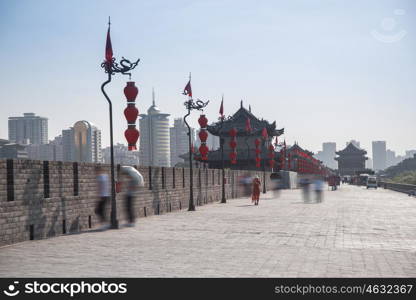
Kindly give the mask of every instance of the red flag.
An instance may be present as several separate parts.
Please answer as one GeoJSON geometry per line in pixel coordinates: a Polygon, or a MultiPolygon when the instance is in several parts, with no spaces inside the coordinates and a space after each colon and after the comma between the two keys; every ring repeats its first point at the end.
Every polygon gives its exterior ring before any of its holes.
{"type": "Polygon", "coordinates": [[[192,92],[190,80],[189,80],[187,84],[184,89],[183,94],[185,95],[189,95],[187,96],[192,97],[192,92]]]}
{"type": "Polygon", "coordinates": [[[106,44],[105,54],[105,58],[108,63],[112,63],[113,53],[111,41],[110,34],[110,27],[108,27],[107,37],[106,44]]]}
{"type": "Polygon", "coordinates": [[[221,116],[222,118],[224,116],[224,112],[223,101],[223,97],[222,99],[220,108],[219,113],[221,116]]]}

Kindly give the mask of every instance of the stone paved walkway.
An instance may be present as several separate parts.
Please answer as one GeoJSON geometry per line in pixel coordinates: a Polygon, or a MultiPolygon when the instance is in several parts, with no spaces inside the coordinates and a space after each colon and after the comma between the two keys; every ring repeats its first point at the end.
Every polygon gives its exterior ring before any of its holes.
{"type": "Polygon", "coordinates": [[[326,192],[324,202],[319,204],[304,204],[299,190],[284,190],[278,199],[270,193],[263,197],[259,206],[252,206],[248,199],[231,200],[226,204],[214,204],[198,207],[196,212],[183,211],[139,219],[135,227],[63,236],[46,240],[30,241],[0,248],[0,277],[46,276],[50,277],[255,277],[416,277],[416,198],[383,189],[374,190],[344,185],[339,191],[326,192]]]}

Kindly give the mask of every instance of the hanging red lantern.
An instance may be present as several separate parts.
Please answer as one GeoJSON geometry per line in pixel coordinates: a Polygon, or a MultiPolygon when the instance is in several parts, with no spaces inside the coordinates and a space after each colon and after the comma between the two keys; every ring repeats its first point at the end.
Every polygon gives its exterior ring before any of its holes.
{"type": "Polygon", "coordinates": [[[231,160],[235,160],[237,156],[237,153],[235,152],[231,152],[230,151],[229,156],[231,160]]]}
{"type": "Polygon", "coordinates": [[[201,155],[201,160],[208,160],[208,156],[207,156],[209,151],[208,146],[207,148],[206,143],[208,136],[207,130],[205,128],[207,127],[208,121],[208,120],[205,115],[201,114],[198,120],[198,122],[201,128],[198,134],[201,142],[201,146],[199,147],[199,151],[201,155]]]}
{"type": "Polygon", "coordinates": [[[263,139],[267,139],[268,137],[267,129],[265,128],[263,128],[262,133],[262,137],[263,139]]]}
{"type": "Polygon", "coordinates": [[[201,155],[201,160],[207,160],[207,155],[209,150],[207,146],[205,144],[201,144],[199,148],[199,151],[201,155]]]}
{"type": "Polygon", "coordinates": [[[261,150],[259,149],[260,143],[260,141],[257,137],[255,140],[255,149],[256,157],[255,155],[256,167],[258,168],[260,167],[260,163],[261,159],[260,156],[261,150]]]}
{"type": "Polygon", "coordinates": [[[208,135],[207,131],[205,129],[201,129],[199,132],[199,134],[198,134],[200,139],[202,143],[205,143],[207,141],[208,135]]]}
{"type": "Polygon", "coordinates": [[[138,89],[135,85],[135,82],[129,81],[131,82],[127,82],[127,84],[125,88],[124,89],[124,93],[126,97],[129,102],[134,102],[138,94],[138,89]]]}
{"type": "Polygon", "coordinates": [[[233,128],[229,131],[229,135],[232,137],[236,137],[237,133],[237,130],[234,128],[233,128]]]}
{"type": "Polygon", "coordinates": [[[237,158],[237,154],[236,150],[235,150],[237,146],[237,142],[236,138],[237,134],[237,130],[234,128],[232,128],[229,132],[230,137],[231,135],[231,140],[229,144],[231,149],[232,149],[231,153],[229,155],[231,162],[231,164],[235,164],[237,163],[236,158],[237,158]]]}
{"type": "Polygon", "coordinates": [[[128,151],[137,150],[136,144],[139,137],[139,131],[135,128],[134,124],[133,126],[129,126],[127,130],[125,132],[125,137],[128,142],[128,151]]]}
{"type": "Polygon", "coordinates": [[[201,128],[206,128],[208,123],[208,120],[205,115],[200,115],[199,120],[198,118],[198,122],[201,128]]]}
{"type": "Polygon", "coordinates": [[[249,118],[247,118],[246,121],[246,127],[245,129],[247,133],[251,133],[252,132],[251,123],[249,118]]]}
{"type": "Polygon", "coordinates": [[[236,148],[237,144],[235,140],[233,140],[235,139],[231,140],[229,144],[231,148],[234,148],[232,149],[236,148]]]}
{"type": "Polygon", "coordinates": [[[124,89],[124,93],[127,99],[127,106],[124,112],[125,117],[127,121],[128,128],[125,132],[125,137],[128,143],[128,151],[137,150],[136,144],[139,137],[139,132],[136,128],[135,124],[139,113],[138,109],[135,106],[135,100],[138,94],[138,89],[133,81],[129,81],[124,89]]]}
{"type": "Polygon", "coordinates": [[[124,109],[124,114],[127,121],[129,125],[131,124],[135,124],[137,118],[139,113],[138,109],[133,105],[135,104],[129,104],[125,110],[124,109]]]}

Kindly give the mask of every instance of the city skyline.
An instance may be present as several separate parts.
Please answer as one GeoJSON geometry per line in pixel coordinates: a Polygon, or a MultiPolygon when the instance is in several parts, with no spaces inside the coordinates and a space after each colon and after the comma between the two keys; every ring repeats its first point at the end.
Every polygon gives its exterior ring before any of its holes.
{"type": "MultiPolygon", "coordinates": [[[[367,141],[363,143],[372,145],[368,148],[361,146],[361,141],[353,139],[345,141],[346,146],[351,143],[367,151],[369,157],[373,159],[373,144],[376,142],[386,142],[386,152],[394,153],[395,158],[402,158],[411,157],[416,150],[414,149],[405,149],[402,153],[398,152],[393,148],[389,146],[388,141],[377,141],[373,140],[369,142],[367,141]]],[[[313,150],[311,149],[312,152],[319,157],[322,153],[322,151],[326,144],[335,144],[337,150],[343,149],[338,143],[330,141],[323,141],[319,149],[313,150]]],[[[55,136],[49,136],[47,143],[52,142],[57,138],[61,136],[62,132],[66,130],[66,128],[62,128],[60,133],[55,136]]],[[[25,115],[36,116],[36,118],[49,119],[49,117],[39,116],[35,113],[29,112],[31,113],[21,113],[25,115]]],[[[175,124],[170,124],[176,120],[173,120],[169,119],[169,127],[170,129],[174,128],[175,124]]],[[[119,144],[127,145],[127,141],[123,140],[121,141],[117,141],[114,143],[119,144]]],[[[218,147],[219,144],[212,141],[211,140],[210,145],[215,143],[218,147]]],[[[17,116],[10,116],[9,119],[15,119],[17,116]]],[[[209,135],[210,140],[216,138],[209,135]]],[[[103,149],[110,145],[102,145],[103,149]]],[[[140,128],[139,121],[136,127],[140,128]]],[[[155,105],[153,101],[151,107],[155,105]]],[[[193,126],[191,130],[196,130],[193,126]]],[[[10,141],[10,132],[8,138],[10,141]]],[[[196,143],[198,144],[198,139],[196,139],[196,143]]],[[[138,143],[140,145],[140,137],[138,143]]],[[[49,126],[46,126],[47,131],[49,126]]],[[[216,147],[211,147],[213,150],[216,147]]],[[[5,139],[5,137],[0,137],[1,138],[5,139]]],[[[24,117],[18,117],[19,119],[24,117]]],[[[177,120],[179,118],[174,118],[177,120]]],[[[91,122],[94,124],[96,122],[91,122]]]]}
{"type": "MultiPolygon", "coordinates": [[[[49,118],[49,136],[54,137],[80,119],[90,120],[102,129],[103,146],[109,145],[108,115],[106,102],[98,88],[105,79],[105,75],[99,66],[103,59],[107,18],[112,15],[112,40],[115,57],[140,57],[141,61],[132,78],[140,89],[136,105],[141,112],[151,104],[151,87],[156,87],[160,107],[174,118],[183,117],[185,97],[181,93],[191,70],[193,75],[192,86],[195,97],[211,101],[205,111],[210,122],[217,121],[222,92],[225,94],[225,112],[227,116],[237,109],[241,99],[253,108],[254,113],[285,128],[284,137],[289,145],[299,140],[305,148],[317,153],[322,142],[332,141],[340,145],[353,138],[362,142],[361,147],[371,152],[371,141],[386,140],[390,149],[401,155],[407,150],[416,148],[415,141],[402,137],[399,133],[414,127],[416,110],[413,99],[416,91],[412,81],[416,74],[414,54],[416,40],[411,31],[414,27],[415,2],[402,0],[392,3],[388,1],[368,1],[344,6],[342,1],[278,3],[265,2],[260,5],[242,1],[238,8],[226,1],[213,1],[209,3],[190,1],[177,1],[168,4],[158,1],[139,4],[126,0],[125,9],[120,10],[115,3],[91,1],[82,4],[83,10],[79,10],[79,5],[50,1],[0,3],[0,28],[4,41],[0,46],[3,55],[8,58],[3,67],[10,71],[1,74],[0,102],[3,108],[0,112],[0,138],[7,138],[7,117],[30,111],[49,118]],[[390,44],[379,40],[370,33],[375,29],[391,35],[403,28],[408,34],[399,41],[390,44]],[[397,26],[391,31],[379,24],[390,16],[397,26]],[[26,46],[28,42],[33,44],[29,59],[21,59],[28,55],[26,46]],[[46,6],[57,13],[43,15],[46,6]],[[387,121],[395,117],[394,127],[387,121]],[[395,14],[396,9],[402,9],[402,15],[395,14]],[[164,19],[163,24],[154,20],[164,19]],[[22,81],[22,75],[30,80],[22,81]]],[[[125,102],[122,92],[127,78],[115,78],[109,92],[114,100],[115,142],[124,142],[125,120],[123,114],[125,102]]],[[[190,118],[192,127],[197,128],[198,113],[193,113],[190,118]]]]}

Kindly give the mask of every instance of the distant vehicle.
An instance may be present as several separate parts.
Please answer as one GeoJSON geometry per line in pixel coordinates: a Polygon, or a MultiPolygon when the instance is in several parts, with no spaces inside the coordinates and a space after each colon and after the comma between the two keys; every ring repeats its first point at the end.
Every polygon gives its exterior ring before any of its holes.
{"type": "Polygon", "coordinates": [[[374,176],[368,176],[366,185],[367,189],[372,188],[373,188],[377,189],[378,185],[377,184],[377,178],[374,176]]]}

